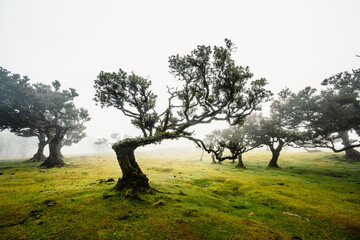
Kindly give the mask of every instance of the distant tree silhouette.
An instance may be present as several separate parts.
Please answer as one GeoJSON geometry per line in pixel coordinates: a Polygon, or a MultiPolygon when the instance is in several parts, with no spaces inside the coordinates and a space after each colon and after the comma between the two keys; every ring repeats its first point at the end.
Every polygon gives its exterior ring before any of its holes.
{"type": "Polygon", "coordinates": [[[60,91],[61,85],[59,81],[54,81],[51,86],[40,83],[30,84],[28,76],[22,78],[17,74],[12,74],[7,70],[0,68],[0,116],[1,129],[8,129],[13,132],[17,132],[24,129],[33,133],[40,131],[48,132],[52,139],[48,139],[49,143],[49,156],[41,165],[47,167],[61,166],[65,164],[61,158],[60,152],[61,142],[68,131],[76,129],[85,122],[90,120],[87,110],[80,108],[76,108],[73,101],[78,95],[75,89],[64,90],[60,91]]]}
{"type": "Polygon", "coordinates": [[[350,162],[356,161],[360,161],[360,153],[355,148],[360,146],[360,68],[351,72],[342,72],[324,80],[321,84],[328,88],[318,91],[312,87],[307,87],[296,94],[292,94],[292,98],[290,106],[292,110],[294,118],[301,119],[300,126],[305,130],[309,140],[302,144],[306,147],[319,147],[328,148],[336,152],[345,152],[346,159],[350,162]],[[349,132],[353,132],[357,136],[351,140],[349,136],[349,132]],[[336,143],[342,141],[343,146],[339,147],[336,143]]]}

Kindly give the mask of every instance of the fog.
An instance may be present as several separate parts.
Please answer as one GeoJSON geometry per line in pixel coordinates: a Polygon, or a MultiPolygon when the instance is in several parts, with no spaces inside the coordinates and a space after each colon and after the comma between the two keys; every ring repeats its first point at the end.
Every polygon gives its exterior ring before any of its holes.
{"type": "MultiPolygon", "coordinates": [[[[269,81],[268,89],[276,93],[286,86],[295,91],[308,86],[319,88],[322,80],[334,74],[359,67],[360,59],[355,56],[360,53],[359,9],[360,1],[265,1],[237,1],[233,0],[217,1],[107,1],[41,1],[1,0],[0,5],[0,66],[14,73],[29,76],[32,83],[38,82],[49,84],[55,80],[59,80],[64,88],[74,87],[80,95],[75,102],[78,107],[83,107],[89,110],[91,121],[85,124],[87,137],[78,144],[62,149],[63,154],[112,153],[111,144],[101,146],[93,143],[100,138],[107,138],[112,143],[110,135],[117,132],[121,136],[136,136],[141,134],[119,110],[112,108],[102,109],[93,102],[94,92],[93,83],[100,71],[116,71],[120,68],[150,78],[153,84],[152,90],[159,96],[157,106],[160,112],[164,111],[167,101],[167,85],[176,86],[177,82],[168,71],[168,57],[177,54],[187,54],[198,45],[223,45],[225,37],[231,39],[237,48],[234,58],[237,64],[250,67],[255,79],[263,77],[269,81]]],[[[36,138],[19,138],[5,131],[0,133],[0,141],[7,143],[5,149],[1,149],[0,158],[32,156],[35,152],[37,143],[36,138]]],[[[193,143],[186,140],[165,141],[160,145],[149,146],[143,149],[185,146],[194,147],[193,143]]],[[[214,123],[209,125],[193,128],[197,137],[201,138],[213,129],[226,127],[226,123],[214,123]]],[[[268,108],[267,104],[263,109],[266,115],[268,108]]]]}

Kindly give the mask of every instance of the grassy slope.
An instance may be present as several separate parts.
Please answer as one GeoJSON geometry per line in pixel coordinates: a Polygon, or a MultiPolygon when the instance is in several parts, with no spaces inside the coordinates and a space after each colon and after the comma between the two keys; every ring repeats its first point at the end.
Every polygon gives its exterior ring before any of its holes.
{"type": "Polygon", "coordinates": [[[24,163],[19,160],[9,161],[0,160],[0,239],[169,239],[360,239],[360,163],[350,164],[339,162],[333,155],[324,153],[283,153],[280,158],[281,169],[269,169],[265,167],[270,157],[269,152],[253,152],[244,156],[244,161],[248,168],[244,170],[237,169],[229,162],[222,164],[211,164],[209,157],[199,162],[200,154],[181,149],[170,151],[141,152],[137,154],[140,165],[151,181],[151,185],[162,193],[142,195],[143,201],[131,200],[117,194],[111,190],[115,183],[99,183],[100,179],[117,178],[121,173],[114,156],[76,156],[66,159],[68,167],[51,169],[40,169],[37,164],[24,163]]]}

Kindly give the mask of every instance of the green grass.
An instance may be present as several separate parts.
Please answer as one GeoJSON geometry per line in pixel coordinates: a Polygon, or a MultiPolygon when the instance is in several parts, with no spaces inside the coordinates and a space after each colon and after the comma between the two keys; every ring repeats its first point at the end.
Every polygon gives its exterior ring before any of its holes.
{"type": "Polygon", "coordinates": [[[228,162],[221,164],[211,164],[209,155],[199,162],[201,153],[186,149],[172,149],[137,153],[138,162],[151,181],[151,185],[160,192],[140,196],[144,201],[128,199],[111,190],[116,182],[100,182],[112,178],[116,180],[122,174],[114,155],[94,156],[72,156],[65,159],[68,166],[62,168],[46,169],[39,168],[39,164],[25,163],[21,160],[0,160],[0,239],[360,239],[360,163],[349,164],[340,161],[333,154],[323,153],[282,153],[279,162],[281,169],[270,169],[266,167],[270,157],[270,152],[251,152],[243,157],[247,169],[236,169],[234,165],[228,162]]]}

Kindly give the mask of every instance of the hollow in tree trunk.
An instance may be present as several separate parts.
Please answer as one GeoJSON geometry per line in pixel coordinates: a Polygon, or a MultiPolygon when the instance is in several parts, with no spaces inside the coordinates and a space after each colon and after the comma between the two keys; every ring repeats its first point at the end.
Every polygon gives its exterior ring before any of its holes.
{"type": "Polygon", "coordinates": [[[146,191],[150,189],[149,180],[145,174],[141,170],[135,159],[134,151],[138,146],[135,144],[133,145],[126,142],[122,144],[116,144],[112,147],[116,153],[118,162],[122,171],[122,178],[119,178],[114,190],[123,191],[131,191],[131,193],[138,192],[146,191]]]}
{"type": "Polygon", "coordinates": [[[47,146],[47,142],[45,138],[45,134],[44,133],[40,133],[38,136],[39,141],[38,145],[38,149],[37,151],[32,158],[27,161],[30,162],[41,162],[45,160],[46,158],[47,157],[43,154],[46,144],[47,146]]]}
{"type": "Polygon", "coordinates": [[[242,154],[238,155],[238,164],[235,166],[238,168],[246,168],[242,160],[242,154]]]}
{"type": "MultiPolygon", "coordinates": [[[[345,150],[345,160],[348,162],[359,162],[360,160],[360,152],[355,149],[347,149],[349,150],[345,150]]],[[[339,133],[340,137],[341,136],[343,142],[342,142],[345,147],[347,147],[351,145],[351,144],[348,133],[347,131],[344,131],[339,133]]]]}
{"type": "Polygon", "coordinates": [[[49,145],[49,156],[41,165],[41,166],[51,168],[51,167],[60,166],[64,166],[65,164],[60,155],[60,150],[59,152],[60,144],[60,140],[54,137],[50,142],[49,145]]]}

